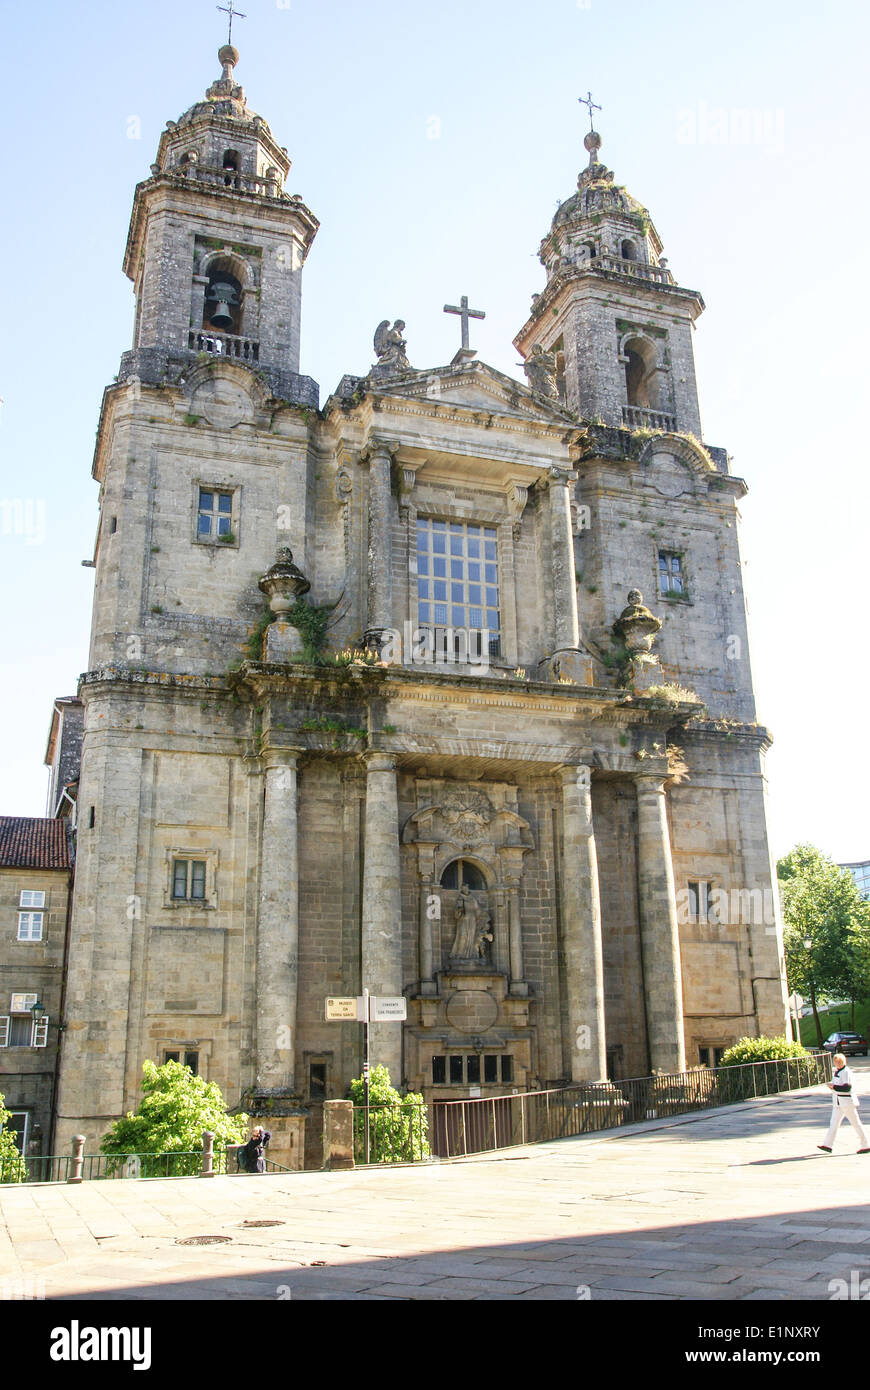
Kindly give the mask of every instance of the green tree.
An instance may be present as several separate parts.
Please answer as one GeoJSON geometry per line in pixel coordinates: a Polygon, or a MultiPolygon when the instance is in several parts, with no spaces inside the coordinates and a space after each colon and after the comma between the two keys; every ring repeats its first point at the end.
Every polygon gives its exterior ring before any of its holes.
{"type": "MultiPolygon", "coordinates": [[[[170,1061],[158,1067],[152,1060],[143,1064],[143,1096],[137,1110],[114,1122],[111,1130],[101,1141],[100,1150],[107,1155],[150,1155],[179,1153],[194,1154],[191,1158],[176,1161],[168,1174],[175,1176],[198,1171],[203,1131],[214,1132],[216,1150],[246,1140],[248,1115],[229,1116],[220,1088],[195,1075],[189,1067],[170,1061]]],[[[140,1169],[142,1176],[163,1172],[163,1166],[145,1160],[140,1169]]]]}
{"type": "Polygon", "coordinates": [[[4,1104],[4,1096],[0,1093],[0,1183],[18,1183],[26,1181],[26,1166],[17,1146],[13,1131],[8,1126],[10,1115],[4,1104]]]}
{"type": "MultiPolygon", "coordinates": [[[[422,1095],[410,1092],[403,1096],[392,1086],[388,1069],[383,1064],[371,1068],[369,1092],[370,1122],[370,1162],[397,1162],[418,1160],[429,1156],[428,1131],[428,1114],[422,1095]]],[[[363,1078],[350,1082],[349,1096],[355,1106],[354,1119],[354,1133],[356,1156],[364,1156],[365,1112],[365,1087],[363,1078]]]]}
{"type": "Polygon", "coordinates": [[[870,933],[867,908],[850,873],[834,863],[813,845],[799,845],[778,862],[777,868],[785,925],[785,954],[790,989],[809,996],[816,1027],[818,1045],[822,1043],[822,1032],[817,1002],[836,995],[854,997],[866,982],[865,953],[870,947],[864,945],[870,933]]]}

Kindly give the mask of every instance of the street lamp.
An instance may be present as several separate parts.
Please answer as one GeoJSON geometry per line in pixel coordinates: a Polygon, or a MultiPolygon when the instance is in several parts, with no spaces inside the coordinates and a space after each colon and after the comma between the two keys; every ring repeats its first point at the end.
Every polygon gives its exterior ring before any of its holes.
{"type": "Polygon", "coordinates": [[[47,1011],[37,997],[30,1010],[34,1024],[37,1026],[47,1011]]]}

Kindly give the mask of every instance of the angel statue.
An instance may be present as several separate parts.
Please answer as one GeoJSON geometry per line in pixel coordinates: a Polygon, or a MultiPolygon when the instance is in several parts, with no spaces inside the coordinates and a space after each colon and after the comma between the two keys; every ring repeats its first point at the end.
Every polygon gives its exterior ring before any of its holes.
{"type": "Polygon", "coordinates": [[[405,353],[406,341],[403,335],[405,322],[397,319],[390,329],[389,320],[384,320],[378,326],[374,335],[374,347],[378,360],[374,371],[385,376],[412,369],[405,353]]]}
{"type": "Polygon", "coordinates": [[[558,390],[556,380],[557,365],[555,355],[545,350],[540,343],[535,343],[530,355],[523,364],[524,369],[530,389],[543,396],[558,400],[558,390]]]}

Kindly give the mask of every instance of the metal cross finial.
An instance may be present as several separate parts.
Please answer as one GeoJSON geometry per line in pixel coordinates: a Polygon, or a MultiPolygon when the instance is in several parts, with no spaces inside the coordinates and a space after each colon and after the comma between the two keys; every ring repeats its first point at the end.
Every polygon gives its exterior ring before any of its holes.
{"type": "Polygon", "coordinates": [[[592,113],[593,109],[602,110],[601,106],[593,102],[591,96],[591,91],[587,91],[587,98],[578,98],[579,104],[588,106],[590,119],[590,130],[594,130],[594,125],[592,117],[592,113]]]}
{"type": "Polygon", "coordinates": [[[246,18],[246,15],[241,12],[235,11],[233,7],[235,0],[229,0],[229,6],[216,6],[220,11],[228,13],[229,17],[228,45],[232,45],[232,22],[234,17],[246,18]]]}
{"type": "Polygon", "coordinates": [[[469,338],[468,321],[470,317],[481,319],[485,318],[485,312],[468,309],[468,296],[462,296],[460,300],[460,306],[445,305],[443,311],[459,315],[462,323],[462,349],[469,350],[469,338]]]}

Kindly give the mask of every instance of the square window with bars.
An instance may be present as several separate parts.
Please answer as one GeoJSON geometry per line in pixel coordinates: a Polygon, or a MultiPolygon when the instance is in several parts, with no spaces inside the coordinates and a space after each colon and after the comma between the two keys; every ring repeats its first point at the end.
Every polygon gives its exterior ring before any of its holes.
{"type": "Polygon", "coordinates": [[[686,597],[686,592],[685,578],[683,564],[683,557],[680,553],[662,550],[658,552],[659,593],[662,597],[686,597]]]}
{"type": "Polygon", "coordinates": [[[233,492],[199,488],[197,538],[204,540],[225,538],[233,535],[233,492]]]}
{"type": "Polygon", "coordinates": [[[501,655],[497,532],[495,527],[420,517],[417,521],[417,575],[418,625],[435,631],[436,659],[449,660],[463,659],[463,647],[472,661],[480,659],[484,631],[490,659],[501,655]],[[452,653],[447,651],[447,630],[454,632],[452,653]]]}

